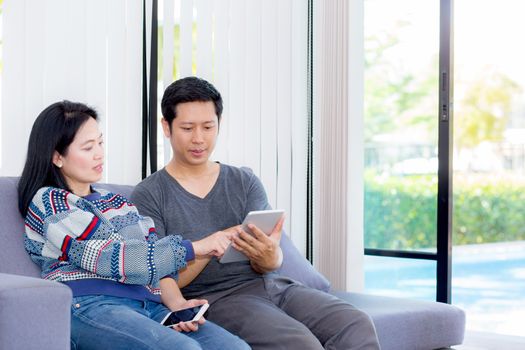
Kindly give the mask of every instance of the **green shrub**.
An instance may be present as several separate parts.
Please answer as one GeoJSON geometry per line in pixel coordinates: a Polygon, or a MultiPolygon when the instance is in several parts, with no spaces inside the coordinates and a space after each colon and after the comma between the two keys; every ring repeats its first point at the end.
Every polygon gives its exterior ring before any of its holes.
{"type": "MultiPolygon", "coordinates": [[[[365,248],[409,249],[436,248],[437,195],[437,177],[426,175],[383,177],[368,171],[365,175],[365,248]]],[[[489,176],[477,176],[469,175],[468,178],[454,177],[453,245],[506,241],[525,240],[525,181],[513,179],[509,177],[496,179],[489,176]]]]}

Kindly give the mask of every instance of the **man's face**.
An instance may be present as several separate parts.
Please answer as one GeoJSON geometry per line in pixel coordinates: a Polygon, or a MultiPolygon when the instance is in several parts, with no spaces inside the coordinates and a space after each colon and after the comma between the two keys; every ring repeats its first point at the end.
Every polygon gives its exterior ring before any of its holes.
{"type": "Polygon", "coordinates": [[[218,117],[216,116],[214,104],[210,101],[204,102],[197,101],[178,104],[176,108],[176,117],[172,122],[171,131],[166,121],[162,118],[162,123],[165,136],[169,138],[176,162],[188,165],[200,165],[206,163],[214,149],[216,143],[218,132],[218,117]]]}

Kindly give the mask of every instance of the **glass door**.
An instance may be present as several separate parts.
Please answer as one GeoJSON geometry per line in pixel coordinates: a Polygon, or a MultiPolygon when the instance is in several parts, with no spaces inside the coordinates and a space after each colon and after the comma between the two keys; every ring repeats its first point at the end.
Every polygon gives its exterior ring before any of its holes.
{"type": "Polygon", "coordinates": [[[440,2],[435,0],[364,0],[365,63],[365,219],[365,290],[370,293],[411,297],[429,300],[436,300],[436,275],[438,160],[438,125],[437,121],[439,78],[440,2]]]}
{"type": "Polygon", "coordinates": [[[525,317],[525,47],[520,43],[525,24],[522,19],[525,8],[524,1],[506,0],[455,0],[455,46],[454,177],[453,256],[452,302],[466,310],[468,317],[467,328],[478,331],[484,331],[523,336],[522,322],[525,317]]]}

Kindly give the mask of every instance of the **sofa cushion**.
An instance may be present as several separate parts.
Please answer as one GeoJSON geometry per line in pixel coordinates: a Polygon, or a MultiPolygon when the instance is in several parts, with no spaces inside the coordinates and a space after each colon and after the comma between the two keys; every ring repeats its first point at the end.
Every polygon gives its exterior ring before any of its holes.
{"type": "Polygon", "coordinates": [[[283,232],[281,240],[281,247],[283,251],[283,262],[281,267],[278,271],[279,274],[293,279],[307,286],[327,292],[330,290],[330,284],[328,280],[312,266],[310,262],[301,254],[287,235],[283,232]]]}

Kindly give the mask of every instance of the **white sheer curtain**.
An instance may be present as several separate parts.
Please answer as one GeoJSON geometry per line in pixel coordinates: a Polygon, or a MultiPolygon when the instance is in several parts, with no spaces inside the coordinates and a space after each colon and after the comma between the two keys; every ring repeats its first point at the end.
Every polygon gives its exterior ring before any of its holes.
{"type": "MultiPolygon", "coordinates": [[[[220,129],[218,145],[213,156],[215,160],[238,166],[248,166],[260,177],[266,188],[271,205],[275,208],[285,209],[287,213],[286,229],[299,249],[305,252],[306,208],[307,125],[308,120],[307,103],[307,1],[301,0],[280,1],[276,0],[164,0],[159,3],[161,10],[159,22],[162,27],[162,80],[159,84],[159,99],[164,88],[177,78],[193,75],[209,80],[220,90],[224,100],[224,111],[220,129]]],[[[169,144],[164,141],[159,130],[160,160],[159,168],[170,158],[169,144]]]]}
{"type": "Polygon", "coordinates": [[[363,6],[360,0],[335,0],[331,1],[316,2],[314,28],[315,32],[314,47],[314,144],[314,176],[316,183],[314,194],[314,264],[331,282],[334,288],[342,290],[362,291],[364,287],[363,258],[363,109],[363,6]]]}
{"type": "Polygon", "coordinates": [[[2,154],[0,169],[2,176],[19,176],[25,160],[28,137],[34,120],[40,111],[51,103],[65,99],[87,103],[96,108],[102,118],[100,124],[106,139],[106,158],[105,181],[135,185],[140,179],[141,169],[140,151],[141,143],[142,1],[134,0],[4,0],[3,19],[3,61],[1,122],[2,126],[1,148],[2,154]]]}

